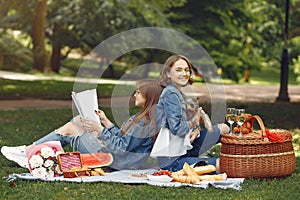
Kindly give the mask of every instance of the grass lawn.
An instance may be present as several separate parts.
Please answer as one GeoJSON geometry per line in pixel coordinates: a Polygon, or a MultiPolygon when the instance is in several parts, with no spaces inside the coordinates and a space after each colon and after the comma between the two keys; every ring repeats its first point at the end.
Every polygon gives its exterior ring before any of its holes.
{"type": "MultiPolygon", "coordinates": [[[[300,125],[299,121],[300,117],[300,103],[232,103],[228,102],[228,106],[238,107],[241,106],[246,108],[247,112],[261,115],[267,128],[282,128],[290,130],[293,134],[293,142],[297,157],[297,166],[295,172],[290,176],[284,179],[274,180],[255,180],[247,179],[242,185],[242,191],[216,189],[212,187],[205,189],[200,189],[188,187],[172,188],[167,188],[143,185],[108,183],[94,183],[84,184],[60,182],[18,181],[13,184],[5,182],[5,178],[1,180],[0,185],[1,194],[0,199],[215,199],[299,199],[300,195],[300,125]]],[[[13,146],[25,144],[29,144],[49,132],[67,122],[72,117],[72,113],[70,109],[59,109],[37,110],[0,111],[0,146],[6,145],[13,146]]],[[[73,87],[73,82],[45,81],[17,81],[0,79],[0,99],[42,98],[47,99],[70,99],[70,92],[73,87]]],[[[274,72],[253,72],[250,80],[250,84],[279,84],[279,75],[278,70],[274,72]]],[[[15,163],[8,160],[0,154],[0,176],[4,177],[12,173],[17,173],[28,172],[28,170],[18,167],[15,163]]],[[[101,92],[98,92],[99,97],[106,97],[110,96],[113,85],[106,85],[101,85],[101,92]]],[[[217,155],[219,152],[219,145],[211,151],[217,155]]],[[[209,112],[210,110],[210,105],[205,105],[204,109],[209,112]]],[[[296,84],[294,77],[289,84],[296,84]]],[[[106,110],[110,119],[111,117],[110,110],[106,110]]],[[[71,150],[68,147],[66,151],[71,150]]]]}
{"type": "MultiPolygon", "coordinates": [[[[71,92],[73,89],[74,83],[72,82],[56,81],[52,80],[36,81],[31,81],[9,80],[0,78],[0,100],[11,99],[24,99],[29,98],[48,99],[71,100],[71,92]]],[[[115,85],[109,84],[101,84],[101,87],[97,86],[97,92],[99,97],[111,97],[112,91],[115,85]]],[[[127,94],[126,90],[128,90],[132,87],[132,92],[134,86],[119,86],[125,88],[119,92],[118,95],[122,95],[122,93],[127,94]]],[[[86,84],[88,88],[94,88],[96,84],[86,84]]]]}
{"type": "MultiPolygon", "coordinates": [[[[299,104],[276,105],[272,104],[255,104],[247,104],[247,110],[252,111],[262,107],[267,108],[267,112],[263,114],[267,126],[271,128],[283,127],[279,124],[287,122],[287,128],[294,133],[294,146],[298,153],[296,170],[292,175],[284,179],[274,180],[253,180],[249,179],[244,181],[241,191],[229,190],[224,190],[211,187],[207,189],[203,189],[187,187],[174,188],[168,187],[168,188],[145,185],[124,184],[110,183],[78,183],[56,182],[28,181],[17,181],[12,184],[5,182],[5,179],[1,180],[0,185],[1,194],[0,199],[100,199],[298,199],[300,195],[300,171],[299,167],[300,163],[299,151],[300,135],[299,125],[293,117],[299,118],[299,104]],[[276,115],[276,108],[281,109],[283,106],[287,112],[297,113],[289,118],[272,117],[276,115]]],[[[7,111],[0,111],[0,146],[7,145],[16,145],[29,144],[37,139],[68,121],[72,115],[71,110],[67,109],[50,109],[48,110],[29,110],[7,111]]],[[[28,170],[21,168],[1,155],[0,158],[0,176],[4,177],[12,173],[28,172],[28,170]]],[[[111,119],[110,110],[106,110],[106,111],[111,119]]]]}
{"type": "MultiPolygon", "coordinates": [[[[250,84],[263,85],[267,85],[274,84],[279,85],[280,83],[280,68],[276,68],[266,67],[260,70],[255,70],[251,71],[250,80],[250,84]]],[[[293,85],[299,85],[299,82],[297,82],[297,75],[294,74],[292,70],[289,70],[288,79],[288,84],[293,85]]]]}

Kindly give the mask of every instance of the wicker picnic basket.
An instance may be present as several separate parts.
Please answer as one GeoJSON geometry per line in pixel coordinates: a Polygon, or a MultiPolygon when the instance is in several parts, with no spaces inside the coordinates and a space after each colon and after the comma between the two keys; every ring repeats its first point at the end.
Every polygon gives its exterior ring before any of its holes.
{"type": "Polygon", "coordinates": [[[223,135],[221,141],[222,145],[220,155],[220,170],[227,173],[228,177],[237,178],[254,178],[263,179],[282,178],[290,175],[294,172],[296,165],[295,155],[292,143],[292,135],[288,130],[278,129],[274,129],[270,130],[266,129],[262,120],[259,116],[255,115],[252,121],[252,127],[255,120],[257,121],[261,130],[253,130],[253,127],[250,133],[245,135],[241,138],[234,136],[223,135]],[[268,138],[266,131],[274,133],[278,136],[283,136],[281,141],[274,142],[268,138]]]}

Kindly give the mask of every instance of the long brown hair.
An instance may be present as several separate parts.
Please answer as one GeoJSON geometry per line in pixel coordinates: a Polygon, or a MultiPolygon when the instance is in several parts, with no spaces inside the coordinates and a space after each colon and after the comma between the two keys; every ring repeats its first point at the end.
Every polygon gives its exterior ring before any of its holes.
{"type": "Polygon", "coordinates": [[[130,122],[124,126],[122,130],[122,134],[126,134],[127,131],[138,122],[143,118],[145,118],[145,125],[146,125],[153,119],[155,123],[155,110],[154,108],[158,102],[161,93],[163,88],[161,86],[157,80],[149,79],[145,79],[137,82],[136,87],[137,85],[137,88],[141,94],[146,100],[144,107],[141,110],[137,115],[137,117],[133,119],[134,120],[130,122]]]}
{"type": "MultiPolygon", "coordinates": [[[[191,75],[192,69],[192,65],[188,58],[182,55],[176,54],[171,56],[164,62],[163,68],[160,73],[159,83],[164,87],[170,84],[171,83],[171,79],[167,76],[168,72],[170,72],[170,71],[173,66],[175,62],[181,59],[186,61],[188,65],[190,73],[191,75]]],[[[188,82],[188,84],[192,84],[193,82],[193,81],[190,75],[188,82]]]]}

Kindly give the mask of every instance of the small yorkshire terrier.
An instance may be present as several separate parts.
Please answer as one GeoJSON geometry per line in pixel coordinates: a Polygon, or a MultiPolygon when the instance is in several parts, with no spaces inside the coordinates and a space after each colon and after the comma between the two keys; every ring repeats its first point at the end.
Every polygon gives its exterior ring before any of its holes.
{"type": "MultiPolygon", "coordinates": [[[[195,113],[200,106],[199,105],[200,98],[198,97],[194,98],[186,98],[186,102],[187,108],[188,118],[191,119],[195,114],[195,113]]],[[[209,132],[213,132],[212,125],[211,121],[209,117],[202,108],[200,113],[202,121],[203,121],[205,129],[206,128],[209,132]]]]}

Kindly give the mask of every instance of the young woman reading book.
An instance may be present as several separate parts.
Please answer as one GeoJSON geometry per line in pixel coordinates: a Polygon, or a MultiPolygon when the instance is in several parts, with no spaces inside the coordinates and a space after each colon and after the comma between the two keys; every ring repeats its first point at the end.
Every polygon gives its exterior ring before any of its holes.
{"type": "MultiPolygon", "coordinates": [[[[71,145],[74,150],[83,153],[93,153],[98,152],[111,153],[113,157],[113,162],[110,166],[111,168],[119,170],[124,169],[138,169],[142,166],[149,156],[157,133],[155,118],[155,108],[162,90],[162,88],[156,80],[142,80],[137,82],[137,88],[134,95],[135,99],[135,105],[141,108],[141,111],[131,117],[119,128],[110,121],[102,110],[95,111],[100,118],[101,124],[91,119],[76,117],[72,120],[61,127],[32,143],[32,145],[40,144],[49,141],[60,141],[62,146],[71,145]]],[[[10,147],[5,146],[1,148],[2,154],[7,158],[18,163],[23,167],[27,167],[26,148],[30,148],[30,144],[28,147],[24,146],[10,147]]]]}

